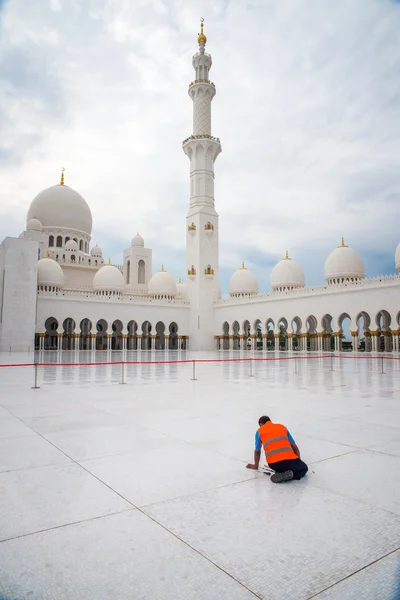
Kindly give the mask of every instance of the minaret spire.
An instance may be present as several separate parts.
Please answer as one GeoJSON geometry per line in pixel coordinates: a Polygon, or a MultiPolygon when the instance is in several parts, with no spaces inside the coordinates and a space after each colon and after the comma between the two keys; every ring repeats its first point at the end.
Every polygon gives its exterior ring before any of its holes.
{"type": "Polygon", "coordinates": [[[213,303],[219,298],[218,273],[219,260],[218,233],[218,215],[215,209],[214,192],[214,163],[221,150],[220,139],[211,135],[211,103],[216,93],[215,85],[208,79],[212,63],[211,55],[205,51],[207,38],[204,32],[204,18],[200,20],[200,32],[197,39],[199,47],[191,62],[195,72],[194,79],[189,86],[189,95],[193,102],[193,132],[183,143],[183,149],[190,161],[190,205],[186,223],[187,234],[186,255],[188,277],[187,290],[190,306],[190,348],[196,350],[209,350],[213,348],[213,303]]]}

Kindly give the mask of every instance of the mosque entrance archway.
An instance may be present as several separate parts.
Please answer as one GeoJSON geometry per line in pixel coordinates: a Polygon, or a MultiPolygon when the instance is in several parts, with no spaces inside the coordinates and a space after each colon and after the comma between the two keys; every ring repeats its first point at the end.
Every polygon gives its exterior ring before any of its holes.
{"type": "Polygon", "coordinates": [[[157,322],[155,329],[156,329],[155,344],[155,350],[164,350],[165,348],[165,324],[162,322],[157,322]]]}
{"type": "Polygon", "coordinates": [[[354,350],[353,345],[351,338],[351,326],[352,320],[348,313],[342,313],[338,319],[338,335],[336,336],[337,340],[337,350],[341,351],[350,352],[354,350]]]}
{"type": "Polygon", "coordinates": [[[84,350],[91,349],[91,333],[92,325],[91,321],[87,318],[86,318],[81,321],[80,326],[80,330],[79,349],[84,350]]]}
{"type": "Polygon", "coordinates": [[[267,347],[267,352],[268,350],[272,351],[275,350],[275,334],[274,336],[275,325],[274,321],[272,319],[268,319],[266,323],[267,347]]]}
{"type": "Polygon", "coordinates": [[[256,319],[253,325],[254,336],[256,336],[252,339],[254,340],[254,349],[257,350],[262,350],[263,348],[262,328],[262,324],[260,319],[256,319]]]}
{"type": "Polygon", "coordinates": [[[152,342],[151,336],[152,326],[150,322],[146,320],[142,324],[142,332],[141,349],[144,350],[151,350],[151,346],[152,342]]]}
{"type": "Polygon", "coordinates": [[[282,351],[287,351],[288,347],[287,341],[288,331],[288,323],[285,317],[278,320],[279,336],[279,350],[282,351]]]}
{"type": "Polygon", "coordinates": [[[301,333],[302,323],[301,318],[297,316],[292,319],[291,324],[293,338],[292,336],[292,347],[293,351],[296,351],[301,350],[301,339],[302,341],[301,333]]]}
{"type": "Polygon", "coordinates": [[[386,310],[382,310],[377,313],[375,321],[377,326],[376,335],[377,341],[376,346],[376,350],[380,352],[392,352],[392,344],[391,327],[390,329],[391,321],[391,316],[386,310]]]}
{"type": "Polygon", "coordinates": [[[128,333],[128,350],[137,350],[138,348],[138,339],[137,335],[138,325],[136,321],[132,320],[130,320],[127,327],[128,333]]]}
{"type": "Polygon", "coordinates": [[[317,320],[314,315],[310,315],[306,320],[307,338],[307,345],[306,347],[307,351],[317,351],[317,320]]]}
{"type": "Polygon", "coordinates": [[[178,348],[178,326],[176,322],[172,322],[169,326],[169,349],[172,350],[177,350],[178,348]]]}
{"type": "Polygon", "coordinates": [[[361,311],[356,318],[356,330],[358,334],[358,348],[353,350],[357,350],[361,352],[371,352],[372,346],[371,339],[371,333],[370,329],[371,319],[368,313],[361,311]]]}
{"type": "Polygon", "coordinates": [[[113,350],[122,350],[123,348],[123,333],[122,335],[123,326],[122,322],[119,320],[115,320],[112,325],[112,329],[111,348],[113,350]]]}
{"type": "Polygon", "coordinates": [[[102,319],[97,322],[96,327],[96,350],[103,350],[107,349],[107,332],[108,326],[107,322],[103,319],[102,319]]]}
{"type": "Polygon", "coordinates": [[[63,329],[62,350],[70,350],[75,349],[75,329],[76,325],[75,321],[71,318],[66,318],[63,323],[63,329]]]}
{"type": "Polygon", "coordinates": [[[322,336],[322,350],[327,352],[334,351],[335,347],[335,343],[332,325],[333,318],[330,314],[326,314],[321,318],[322,336]]]}
{"type": "Polygon", "coordinates": [[[53,317],[49,317],[45,322],[45,332],[44,345],[44,349],[52,350],[56,350],[58,347],[58,321],[53,317]]]}

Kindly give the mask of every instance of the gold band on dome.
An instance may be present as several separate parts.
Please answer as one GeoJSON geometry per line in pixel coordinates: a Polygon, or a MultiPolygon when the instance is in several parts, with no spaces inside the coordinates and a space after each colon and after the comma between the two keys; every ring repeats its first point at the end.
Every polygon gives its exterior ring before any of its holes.
{"type": "Polygon", "coordinates": [[[198,36],[198,42],[199,44],[204,43],[204,45],[207,41],[207,38],[203,31],[204,23],[204,19],[205,18],[201,17],[200,22],[200,29],[201,27],[200,33],[198,36]]]}

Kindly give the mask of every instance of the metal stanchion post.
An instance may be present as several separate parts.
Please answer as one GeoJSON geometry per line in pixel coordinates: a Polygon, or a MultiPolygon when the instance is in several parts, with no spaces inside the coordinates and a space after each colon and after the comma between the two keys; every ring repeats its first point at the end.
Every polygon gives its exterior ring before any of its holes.
{"type": "Polygon", "coordinates": [[[296,356],[295,358],[294,356],[294,374],[296,374],[297,370],[296,356]]]}
{"type": "Polygon", "coordinates": [[[381,365],[381,373],[384,374],[384,358],[382,355],[381,360],[382,360],[381,365]]]}
{"type": "Polygon", "coordinates": [[[250,357],[250,377],[253,377],[252,366],[252,360],[250,357]]]}
{"type": "Polygon", "coordinates": [[[193,373],[192,380],[194,381],[198,379],[196,379],[195,364],[195,360],[193,360],[193,373]]]}
{"type": "Polygon", "coordinates": [[[121,363],[121,380],[120,384],[125,384],[126,382],[124,380],[124,364],[125,364],[123,360],[121,363]]]}
{"type": "Polygon", "coordinates": [[[37,385],[38,381],[38,364],[36,363],[34,363],[34,387],[33,385],[31,389],[39,389],[41,388],[37,385]]]}
{"type": "Polygon", "coordinates": [[[333,368],[333,353],[331,356],[331,371],[335,370],[333,368]]]}

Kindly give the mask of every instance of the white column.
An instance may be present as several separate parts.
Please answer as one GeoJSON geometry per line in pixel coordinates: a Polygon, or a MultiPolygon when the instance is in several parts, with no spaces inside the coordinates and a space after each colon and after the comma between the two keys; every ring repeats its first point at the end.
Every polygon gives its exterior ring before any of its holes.
{"type": "Polygon", "coordinates": [[[275,352],[278,353],[279,353],[280,349],[279,347],[280,345],[280,334],[275,332],[274,334],[275,344],[275,352]]]}
{"type": "Polygon", "coordinates": [[[359,338],[358,330],[354,331],[351,331],[352,341],[353,348],[353,352],[358,352],[359,338]]]}

